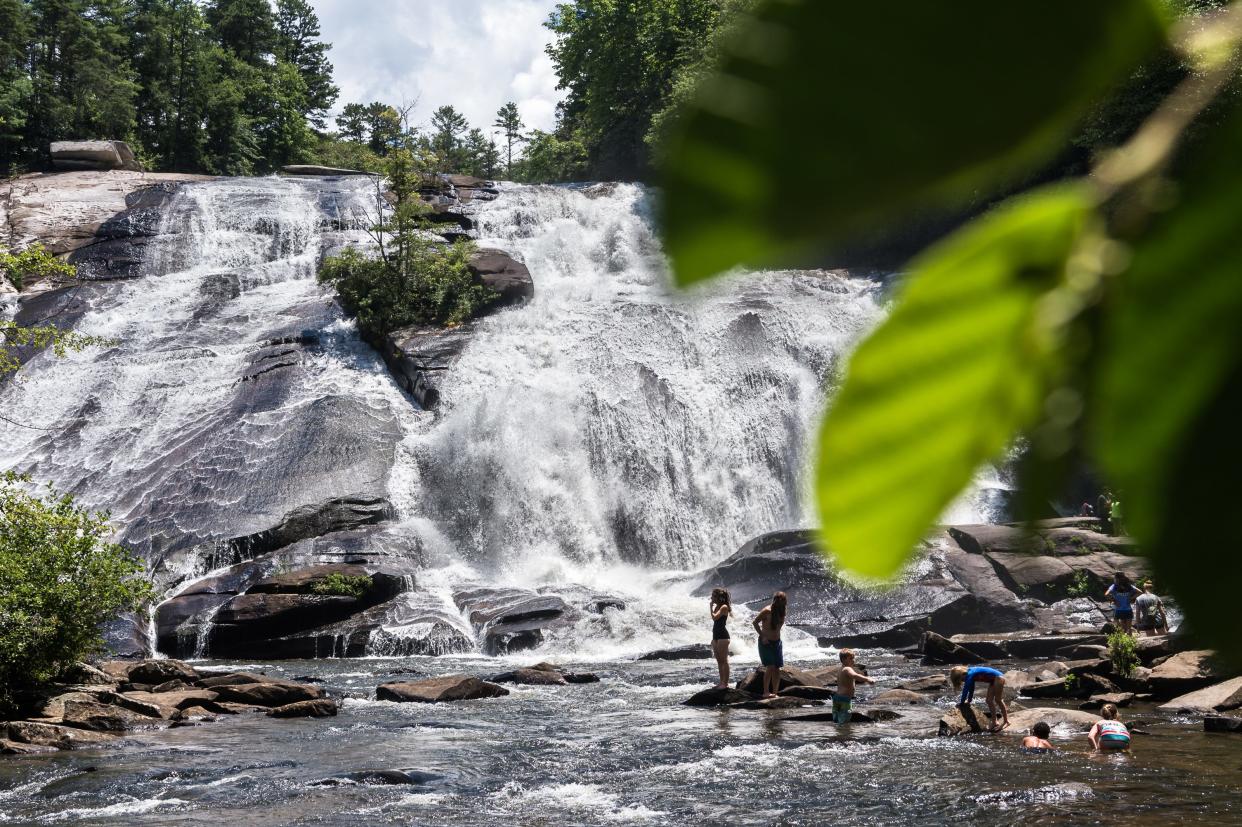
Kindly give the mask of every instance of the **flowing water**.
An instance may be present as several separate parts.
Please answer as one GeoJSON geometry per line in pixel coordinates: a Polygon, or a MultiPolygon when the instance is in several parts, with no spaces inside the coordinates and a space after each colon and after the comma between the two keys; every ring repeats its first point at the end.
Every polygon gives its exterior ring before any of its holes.
{"type": "MultiPolygon", "coordinates": [[[[367,659],[240,665],[323,682],[345,705],[330,722],[229,718],[198,727],[137,734],[117,749],[0,762],[0,824],[676,824],[721,821],[750,824],[1007,823],[1031,817],[1087,825],[1121,814],[1139,821],[1242,822],[1242,741],[1195,732],[1195,723],[1144,710],[1151,723],[1131,758],[1092,759],[1069,733],[1058,733],[1067,755],[1020,759],[1006,738],[951,742],[934,738],[935,709],[853,730],[791,721],[791,714],[691,710],[678,703],[713,678],[710,662],[635,662],[649,649],[703,641],[704,601],[687,596],[682,575],[718,561],[761,532],[806,525],[807,453],[825,393],[849,346],[882,315],[883,285],[824,273],[771,273],[727,282],[692,296],[671,295],[646,192],[629,185],[564,188],[509,187],[477,216],[482,245],[504,248],[527,262],[537,286],[533,302],[482,320],[442,387],[440,408],[425,413],[401,393],[313,275],[322,252],[362,237],[373,195],[365,182],[238,179],[184,187],[169,206],[142,279],[91,291],[79,331],[116,338],[117,345],[58,360],[39,355],[0,396],[6,416],[51,430],[0,425],[0,464],[29,470],[97,507],[111,507],[124,540],[152,559],[196,544],[263,531],[299,504],[360,493],[389,497],[400,514],[384,535],[406,537],[418,556],[417,596],[453,615],[452,592],[477,585],[590,590],[619,596],[626,605],[554,632],[540,649],[520,657],[386,657],[423,630],[416,611],[373,635],[367,659]],[[485,675],[542,658],[600,673],[599,685],[515,689],[509,698],[432,707],[370,701],[384,680],[453,672],[485,675]],[[417,785],[318,784],[346,772],[396,768],[427,773],[417,785]]],[[[791,629],[786,656],[799,664],[825,662],[832,653],[791,629]]],[[[872,653],[865,659],[885,682],[922,671],[896,656],[872,653]]],[[[756,662],[744,610],[733,623],[739,670],[756,662]]],[[[986,495],[957,505],[955,522],[986,517],[986,495]]]]}

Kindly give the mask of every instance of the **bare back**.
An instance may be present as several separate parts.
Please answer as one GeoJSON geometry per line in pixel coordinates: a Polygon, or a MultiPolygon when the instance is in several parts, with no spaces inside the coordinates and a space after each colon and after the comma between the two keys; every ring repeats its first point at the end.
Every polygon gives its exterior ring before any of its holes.
{"type": "Polygon", "coordinates": [[[754,625],[759,634],[761,640],[767,642],[775,642],[780,640],[783,623],[775,623],[771,605],[763,608],[757,615],[754,621],[754,625]]]}

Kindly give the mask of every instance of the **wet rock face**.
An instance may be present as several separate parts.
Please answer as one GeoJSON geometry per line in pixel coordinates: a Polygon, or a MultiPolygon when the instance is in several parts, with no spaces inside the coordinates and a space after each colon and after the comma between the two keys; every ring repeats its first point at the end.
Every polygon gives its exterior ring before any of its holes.
{"type": "Polygon", "coordinates": [[[566,626],[578,615],[561,596],[553,594],[543,594],[517,589],[480,588],[453,594],[453,600],[476,628],[481,649],[489,655],[507,654],[533,648],[542,643],[546,632],[566,626]]]}

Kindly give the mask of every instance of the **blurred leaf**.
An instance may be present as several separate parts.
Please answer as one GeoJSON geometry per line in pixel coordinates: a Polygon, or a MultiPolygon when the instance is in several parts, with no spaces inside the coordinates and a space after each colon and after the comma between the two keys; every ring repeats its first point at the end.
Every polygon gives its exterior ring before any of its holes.
{"type": "Polygon", "coordinates": [[[827,248],[924,207],[950,204],[994,190],[1063,147],[1075,122],[1102,95],[1162,42],[1164,19],[1160,0],[1049,0],[1025,3],[960,0],[950,3],[846,3],[821,0],[763,0],[750,23],[740,26],[720,69],[702,84],[670,145],[663,168],[665,237],[678,282],[686,285],[737,265],[768,266],[827,248]]]}
{"type": "Polygon", "coordinates": [[[971,480],[977,466],[997,456],[1019,430],[1032,424],[1039,416],[1049,378],[1059,370],[1056,357],[1061,329],[1057,314],[1048,314],[1049,300],[1060,294],[1069,258],[1093,221],[1092,194],[1086,185],[1075,183],[1040,190],[985,216],[927,252],[914,266],[906,288],[883,325],[860,346],[821,430],[817,496],[826,544],[845,568],[870,577],[894,575],[929,528],[971,480]]]}
{"type": "Polygon", "coordinates": [[[1091,445],[1119,490],[1125,526],[1154,558],[1158,577],[1174,588],[1203,639],[1237,654],[1242,618],[1232,606],[1234,587],[1242,570],[1238,523],[1234,516],[1241,449],[1238,430],[1242,417],[1242,153],[1242,109],[1238,109],[1195,149],[1166,209],[1133,245],[1131,266],[1115,280],[1105,326],[1091,445]]]}

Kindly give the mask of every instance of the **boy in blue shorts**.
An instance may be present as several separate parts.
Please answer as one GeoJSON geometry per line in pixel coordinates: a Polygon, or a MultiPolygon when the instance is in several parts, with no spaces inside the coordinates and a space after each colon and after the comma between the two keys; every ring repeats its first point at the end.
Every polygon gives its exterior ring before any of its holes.
{"type": "Polygon", "coordinates": [[[867,684],[875,684],[874,680],[855,669],[855,653],[849,648],[840,650],[839,656],[842,667],[837,678],[837,689],[832,698],[832,713],[834,722],[839,725],[849,723],[851,719],[852,705],[856,692],[856,682],[861,682],[867,684]]]}

